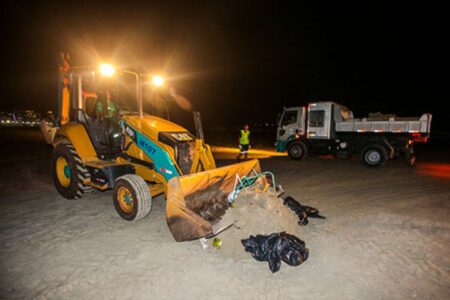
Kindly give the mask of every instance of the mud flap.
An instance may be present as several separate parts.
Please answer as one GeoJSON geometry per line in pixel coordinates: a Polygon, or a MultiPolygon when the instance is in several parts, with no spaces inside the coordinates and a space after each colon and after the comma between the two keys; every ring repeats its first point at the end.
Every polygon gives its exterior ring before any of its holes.
{"type": "Polygon", "coordinates": [[[241,177],[261,172],[258,160],[252,160],[203,172],[172,178],[168,184],[166,210],[166,217],[168,226],[175,240],[178,242],[196,239],[211,236],[214,234],[212,225],[220,220],[220,218],[228,207],[227,197],[233,190],[237,175],[241,177]]]}

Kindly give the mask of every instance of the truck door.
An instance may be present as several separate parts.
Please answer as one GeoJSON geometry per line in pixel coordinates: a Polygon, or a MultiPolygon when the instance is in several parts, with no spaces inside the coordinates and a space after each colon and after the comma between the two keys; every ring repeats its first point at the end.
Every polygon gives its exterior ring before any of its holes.
{"type": "Polygon", "coordinates": [[[308,106],[308,122],[307,135],[308,139],[330,139],[331,130],[331,119],[332,103],[327,102],[323,103],[313,103],[308,106]]]}
{"type": "Polygon", "coordinates": [[[277,132],[277,141],[286,141],[293,135],[298,131],[301,135],[304,130],[303,122],[304,118],[304,107],[294,107],[285,109],[278,125],[277,132]]]}

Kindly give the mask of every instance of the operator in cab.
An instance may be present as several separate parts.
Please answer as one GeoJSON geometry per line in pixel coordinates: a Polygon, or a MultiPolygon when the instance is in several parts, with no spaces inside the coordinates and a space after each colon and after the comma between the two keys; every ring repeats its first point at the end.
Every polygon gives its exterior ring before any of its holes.
{"type": "Polygon", "coordinates": [[[244,160],[247,160],[248,156],[248,152],[250,147],[250,132],[249,127],[247,124],[242,127],[244,128],[240,130],[239,145],[239,150],[240,150],[239,154],[236,159],[239,163],[241,161],[241,157],[243,153],[244,155],[244,160]]]}

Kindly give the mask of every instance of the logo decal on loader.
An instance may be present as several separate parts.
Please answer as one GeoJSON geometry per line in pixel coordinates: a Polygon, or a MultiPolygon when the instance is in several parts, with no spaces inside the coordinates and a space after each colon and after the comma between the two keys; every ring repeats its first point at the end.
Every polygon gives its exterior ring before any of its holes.
{"type": "Polygon", "coordinates": [[[144,140],[143,139],[139,139],[139,146],[144,149],[144,151],[150,154],[150,155],[154,155],[156,151],[155,148],[154,148],[148,143],[144,140]]]}
{"type": "Polygon", "coordinates": [[[122,125],[127,135],[136,143],[139,148],[143,150],[146,155],[150,158],[155,166],[155,169],[159,171],[163,177],[167,180],[169,180],[173,177],[180,175],[169,154],[157,144],[137,130],[134,129],[130,126],[124,122],[122,125]]]}
{"type": "Polygon", "coordinates": [[[170,135],[176,140],[179,141],[191,141],[193,140],[188,134],[184,133],[174,133],[170,135]]]}
{"type": "Polygon", "coordinates": [[[128,136],[134,141],[136,141],[136,133],[132,128],[127,125],[123,126],[125,127],[125,131],[128,136]]]}

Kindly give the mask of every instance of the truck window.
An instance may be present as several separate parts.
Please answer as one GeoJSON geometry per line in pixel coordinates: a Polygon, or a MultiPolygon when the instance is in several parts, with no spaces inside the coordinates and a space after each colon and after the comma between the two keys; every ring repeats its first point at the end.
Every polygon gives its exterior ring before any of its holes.
{"type": "Polygon", "coordinates": [[[297,116],[298,112],[296,111],[285,111],[282,121],[281,126],[285,126],[296,123],[297,121],[297,116]]]}
{"type": "Polygon", "coordinates": [[[341,108],[340,113],[343,120],[345,121],[351,118],[351,115],[348,109],[341,108]]]}
{"type": "Polygon", "coordinates": [[[309,126],[312,127],[324,127],[324,119],[325,111],[323,110],[318,110],[316,111],[310,111],[309,114],[309,126]]]}

